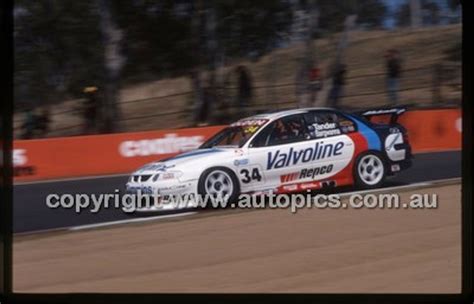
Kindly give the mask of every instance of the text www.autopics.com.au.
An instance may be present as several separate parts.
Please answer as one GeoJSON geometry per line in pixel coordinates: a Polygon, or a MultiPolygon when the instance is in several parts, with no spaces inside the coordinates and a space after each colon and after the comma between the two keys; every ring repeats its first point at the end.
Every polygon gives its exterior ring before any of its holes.
{"type": "Polygon", "coordinates": [[[218,197],[207,195],[186,194],[165,196],[136,193],[120,194],[119,190],[115,190],[115,193],[99,194],[49,194],[46,198],[46,204],[49,208],[56,209],[60,208],[73,210],[78,213],[85,211],[92,213],[97,213],[101,210],[111,208],[120,209],[127,214],[142,210],[159,211],[185,209],[189,208],[218,209],[226,208],[237,209],[287,209],[294,213],[301,209],[367,209],[384,209],[388,210],[399,209],[438,209],[438,194],[417,193],[410,195],[409,199],[402,200],[400,194],[374,193],[354,193],[349,195],[339,194],[319,194],[315,195],[309,192],[292,194],[277,194],[272,192],[261,194],[242,194],[235,200],[230,201],[228,197],[218,197]],[[342,199],[347,196],[347,200],[342,199]]]}

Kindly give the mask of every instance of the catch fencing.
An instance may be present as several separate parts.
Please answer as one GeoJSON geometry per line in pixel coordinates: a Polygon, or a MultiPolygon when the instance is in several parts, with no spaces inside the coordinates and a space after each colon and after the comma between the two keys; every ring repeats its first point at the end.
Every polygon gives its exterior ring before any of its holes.
{"type": "MultiPolygon", "coordinates": [[[[330,86],[330,79],[323,81],[322,90],[318,91],[316,101],[312,104],[298,102],[297,93],[297,84],[293,82],[278,83],[256,82],[253,87],[253,96],[249,105],[245,107],[239,106],[237,100],[237,86],[223,86],[216,89],[216,102],[209,105],[208,114],[205,120],[200,123],[211,124],[224,124],[246,115],[271,110],[303,106],[327,106],[327,97],[330,86]]],[[[119,107],[121,114],[119,121],[119,132],[148,130],[174,128],[193,127],[199,124],[195,119],[196,108],[193,91],[189,90],[162,96],[119,101],[119,107]]],[[[461,97],[461,87],[460,66],[456,64],[424,64],[417,67],[412,67],[404,69],[399,91],[399,99],[401,104],[407,104],[413,107],[434,107],[460,105],[461,97]]],[[[379,107],[389,105],[385,84],[385,76],[384,72],[352,75],[349,71],[344,88],[343,96],[336,106],[342,109],[360,109],[370,107],[379,107]]],[[[84,134],[84,127],[87,122],[80,105],[85,102],[82,98],[68,102],[66,106],[57,109],[53,108],[50,115],[51,121],[49,131],[39,137],[71,136],[84,134]]],[[[24,121],[24,115],[15,115],[14,124],[15,138],[21,138],[22,128],[24,121]]]]}

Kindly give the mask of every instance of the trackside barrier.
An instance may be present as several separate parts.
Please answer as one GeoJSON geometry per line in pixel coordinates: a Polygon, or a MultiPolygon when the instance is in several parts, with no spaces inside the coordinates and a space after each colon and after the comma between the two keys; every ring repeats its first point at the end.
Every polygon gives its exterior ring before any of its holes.
{"type": "MultiPolygon", "coordinates": [[[[210,127],[140,132],[58,138],[31,140],[19,140],[14,142],[13,160],[14,166],[14,181],[18,182],[86,176],[128,173],[149,162],[169,157],[182,152],[191,150],[196,148],[208,138],[223,128],[223,125],[210,127]]],[[[409,140],[415,153],[440,151],[461,149],[461,109],[443,109],[441,110],[421,110],[409,111],[400,117],[399,122],[408,129],[409,140]]],[[[377,117],[379,122],[384,117],[377,117]]]]}
{"type": "Polygon", "coordinates": [[[220,130],[223,126],[212,127],[154,131],[100,135],[82,136],[58,138],[31,140],[19,140],[14,142],[13,160],[14,166],[14,181],[28,181],[59,178],[127,173],[149,162],[168,157],[197,148],[208,138],[220,130]]]}
{"type": "MultiPolygon", "coordinates": [[[[462,111],[459,109],[433,109],[429,110],[419,110],[409,111],[400,116],[398,122],[408,130],[408,137],[414,153],[435,152],[453,150],[460,150],[462,143],[462,111]]],[[[371,119],[374,122],[388,122],[388,117],[378,116],[371,119]]]]}

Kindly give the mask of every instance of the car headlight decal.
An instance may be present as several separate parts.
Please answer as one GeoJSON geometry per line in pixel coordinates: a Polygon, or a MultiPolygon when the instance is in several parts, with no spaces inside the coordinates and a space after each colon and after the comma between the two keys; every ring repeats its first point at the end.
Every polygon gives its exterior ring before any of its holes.
{"type": "Polygon", "coordinates": [[[154,175],[152,180],[155,181],[162,180],[177,179],[183,175],[184,174],[180,171],[170,171],[168,172],[158,173],[154,175]]]}
{"type": "Polygon", "coordinates": [[[168,172],[164,172],[162,175],[162,179],[164,180],[169,179],[176,179],[182,176],[182,172],[178,171],[172,171],[168,172]]]}

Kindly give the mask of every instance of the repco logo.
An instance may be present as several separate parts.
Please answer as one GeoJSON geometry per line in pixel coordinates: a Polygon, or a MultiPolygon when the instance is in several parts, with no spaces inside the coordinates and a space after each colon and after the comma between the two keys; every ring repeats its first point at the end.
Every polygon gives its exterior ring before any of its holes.
{"type": "Polygon", "coordinates": [[[191,150],[198,148],[203,143],[203,136],[178,137],[176,134],[166,134],[164,138],[139,140],[135,141],[125,141],[120,144],[119,149],[120,154],[124,157],[129,157],[144,156],[166,154],[174,154],[191,150]]]}

